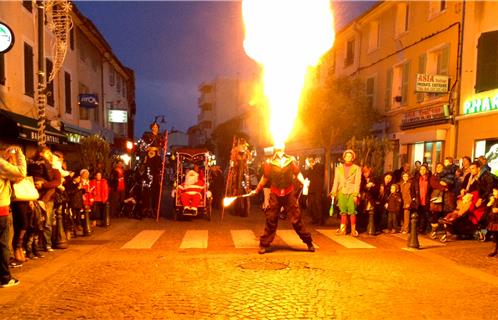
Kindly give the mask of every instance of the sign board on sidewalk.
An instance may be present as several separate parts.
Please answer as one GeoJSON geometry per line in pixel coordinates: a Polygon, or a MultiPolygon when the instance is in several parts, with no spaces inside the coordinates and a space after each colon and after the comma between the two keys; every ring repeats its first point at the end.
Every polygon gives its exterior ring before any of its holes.
{"type": "Polygon", "coordinates": [[[109,110],[108,119],[109,122],[112,123],[127,123],[127,111],[125,110],[109,110]]]}

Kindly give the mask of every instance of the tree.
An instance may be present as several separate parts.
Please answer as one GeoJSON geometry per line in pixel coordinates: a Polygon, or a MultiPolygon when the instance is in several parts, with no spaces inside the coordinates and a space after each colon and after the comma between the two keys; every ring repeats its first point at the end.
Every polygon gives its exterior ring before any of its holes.
{"type": "Polygon", "coordinates": [[[80,158],[82,162],[84,168],[89,169],[91,172],[97,170],[97,168],[101,168],[106,173],[110,171],[111,160],[110,147],[109,143],[102,138],[98,135],[93,135],[86,137],[82,138],[80,145],[80,158]]]}
{"type": "Polygon", "coordinates": [[[375,174],[379,175],[383,173],[385,158],[386,154],[391,151],[393,147],[391,141],[386,138],[380,138],[373,136],[368,136],[360,139],[356,139],[356,137],[352,137],[346,144],[346,147],[354,150],[356,155],[356,163],[361,166],[368,166],[372,168],[375,174]]]}
{"type": "Polygon", "coordinates": [[[364,83],[361,79],[351,77],[341,76],[339,77],[330,77],[321,85],[318,84],[307,90],[307,94],[303,97],[300,118],[303,134],[308,135],[310,141],[315,141],[319,146],[324,148],[325,152],[326,171],[325,176],[326,181],[330,181],[330,152],[333,146],[345,145],[347,141],[353,137],[365,137],[371,133],[372,126],[378,117],[377,113],[369,106],[364,83]]]}

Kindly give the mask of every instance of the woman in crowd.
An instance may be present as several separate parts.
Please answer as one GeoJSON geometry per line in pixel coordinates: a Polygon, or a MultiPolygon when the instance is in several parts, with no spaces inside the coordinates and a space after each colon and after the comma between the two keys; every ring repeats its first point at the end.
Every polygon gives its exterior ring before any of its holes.
{"type": "Polygon", "coordinates": [[[19,147],[12,146],[7,148],[3,157],[0,157],[0,286],[1,288],[14,286],[20,284],[19,280],[12,277],[9,268],[9,258],[10,254],[9,247],[9,237],[10,239],[8,221],[10,212],[11,194],[11,181],[14,182],[26,176],[26,163],[24,155],[19,147]],[[14,156],[13,164],[9,163],[8,159],[14,156]]]}
{"type": "Polygon", "coordinates": [[[384,175],[382,180],[379,186],[379,191],[377,200],[376,221],[376,226],[378,231],[384,230],[387,226],[387,212],[385,206],[389,197],[391,184],[393,183],[393,172],[386,172],[384,175]]]}
{"type": "Polygon", "coordinates": [[[412,182],[412,186],[414,198],[414,209],[417,210],[419,223],[418,228],[418,232],[425,234],[427,230],[428,224],[430,197],[432,190],[429,182],[430,180],[430,176],[429,171],[426,165],[422,165],[419,170],[418,175],[414,178],[412,182]]]}

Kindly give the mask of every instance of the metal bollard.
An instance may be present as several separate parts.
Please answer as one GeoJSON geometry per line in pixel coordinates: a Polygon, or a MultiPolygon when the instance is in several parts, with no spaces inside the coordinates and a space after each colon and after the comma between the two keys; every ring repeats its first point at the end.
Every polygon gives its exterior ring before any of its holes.
{"type": "Polygon", "coordinates": [[[375,235],[376,233],[375,227],[374,214],[375,212],[372,210],[371,209],[368,213],[369,215],[369,219],[367,229],[368,234],[371,235],[375,235]]]}
{"type": "Polygon", "coordinates": [[[56,222],[55,235],[54,240],[53,247],[57,249],[65,249],[68,247],[68,243],[64,229],[63,222],[62,209],[63,205],[59,204],[57,209],[56,210],[56,222]]]}
{"type": "Polygon", "coordinates": [[[90,236],[92,232],[91,229],[90,215],[90,211],[89,208],[85,208],[84,212],[83,229],[83,235],[86,236],[90,236]]]}
{"type": "Polygon", "coordinates": [[[412,248],[419,249],[420,245],[419,245],[417,229],[418,214],[414,211],[411,215],[411,220],[410,235],[408,239],[408,244],[406,245],[410,248],[412,248]]]}
{"type": "Polygon", "coordinates": [[[110,205],[108,201],[105,206],[103,221],[103,226],[105,227],[109,227],[110,225],[110,205]]]}

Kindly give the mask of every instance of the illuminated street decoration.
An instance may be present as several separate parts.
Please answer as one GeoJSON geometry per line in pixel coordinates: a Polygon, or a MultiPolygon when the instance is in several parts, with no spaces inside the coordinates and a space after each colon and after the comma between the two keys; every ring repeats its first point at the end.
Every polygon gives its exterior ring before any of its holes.
{"type": "Polygon", "coordinates": [[[464,106],[463,114],[473,114],[490,111],[498,109],[498,89],[489,91],[483,92],[473,96],[469,99],[465,101],[464,106]]]}
{"type": "Polygon", "coordinates": [[[245,28],[244,48],[247,54],[261,65],[263,69],[263,76],[264,94],[268,102],[270,113],[270,131],[273,137],[274,145],[283,146],[294,125],[297,114],[299,101],[309,67],[316,66],[322,56],[333,44],[335,35],[333,25],[333,18],[329,0],[291,1],[244,0],[242,4],[242,9],[245,28]]]}

